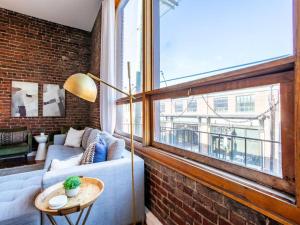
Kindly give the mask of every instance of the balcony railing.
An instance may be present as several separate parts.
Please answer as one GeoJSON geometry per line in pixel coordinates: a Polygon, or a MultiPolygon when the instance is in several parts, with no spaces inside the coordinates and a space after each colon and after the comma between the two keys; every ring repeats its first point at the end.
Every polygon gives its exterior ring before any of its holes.
{"type": "Polygon", "coordinates": [[[186,150],[236,164],[263,172],[281,177],[281,143],[277,141],[269,140],[233,135],[224,134],[188,129],[182,129],[167,127],[160,127],[160,134],[156,136],[156,141],[177,147],[186,150]]]}

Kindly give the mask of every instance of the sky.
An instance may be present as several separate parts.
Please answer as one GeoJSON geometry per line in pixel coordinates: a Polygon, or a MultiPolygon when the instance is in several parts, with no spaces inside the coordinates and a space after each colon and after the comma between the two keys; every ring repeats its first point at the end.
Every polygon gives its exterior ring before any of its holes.
{"type": "MultiPolygon", "coordinates": [[[[292,15],[292,0],[179,0],[179,6],[160,17],[160,69],[163,73],[166,80],[221,68],[243,64],[285,55],[291,55],[293,50],[292,15]]],[[[167,82],[167,86],[185,81],[202,78],[200,76],[187,79],[178,80],[171,82],[167,82]]],[[[165,82],[160,85],[165,87],[165,82]]]]}

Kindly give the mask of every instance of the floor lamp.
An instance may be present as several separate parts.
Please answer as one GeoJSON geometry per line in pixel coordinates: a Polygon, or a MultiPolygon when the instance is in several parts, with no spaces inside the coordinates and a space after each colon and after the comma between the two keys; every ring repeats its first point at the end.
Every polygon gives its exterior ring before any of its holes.
{"type": "Polygon", "coordinates": [[[94,75],[90,73],[85,74],[83,73],[79,73],[72,75],[65,81],[64,85],[64,89],[73,94],[81,98],[90,102],[95,102],[97,97],[97,93],[98,89],[95,81],[102,83],[111,88],[129,97],[130,111],[130,136],[131,158],[131,165],[132,187],[132,213],[134,225],[136,222],[136,203],[135,196],[134,173],[134,153],[133,130],[133,102],[134,96],[132,95],[131,84],[130,66],[130,62],[127,63],[128,69],[129,92],[125,92],[118,88],[106,82],[94,75]]]}

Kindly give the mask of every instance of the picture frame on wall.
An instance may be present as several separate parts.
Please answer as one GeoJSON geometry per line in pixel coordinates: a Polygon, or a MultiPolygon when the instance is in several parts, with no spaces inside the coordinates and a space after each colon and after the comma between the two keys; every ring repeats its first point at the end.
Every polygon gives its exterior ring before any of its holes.
{"type": "Polygon", "coordinates": [[[46,117],[64,117],[65,115],[65,91],[62,86],[55,84],[44,84],[43,87],[43,116],[46,117]]]}
{"type": "Polygon", "coordinates": [[[11,116],[14,117],[37,117],[38,115],[38,83],[29,82],[17,81],[12,81],[12,85],[11,108],[11,116]]]}

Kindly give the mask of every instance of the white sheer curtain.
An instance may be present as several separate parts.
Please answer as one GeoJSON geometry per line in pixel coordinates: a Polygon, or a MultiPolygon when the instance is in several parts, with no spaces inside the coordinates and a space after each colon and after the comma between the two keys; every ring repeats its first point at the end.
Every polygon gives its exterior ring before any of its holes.
{"type": "MultiPolygon", "coordinates": [[[[100,70],[100,75],[103,80],[115,86],[116,84],[115,61],[115,27],[116,23],[115,18],[115,0],[102,0],[102,12],[101,35],[101,47],[100,70]]],[[[116,98],[116,93],[113,89],[101,84],[100,89],[100,121],[102,130],[108,132],[112,134],[114,132],[116,123],[116,106],[115,102],[116,98]]]]}

